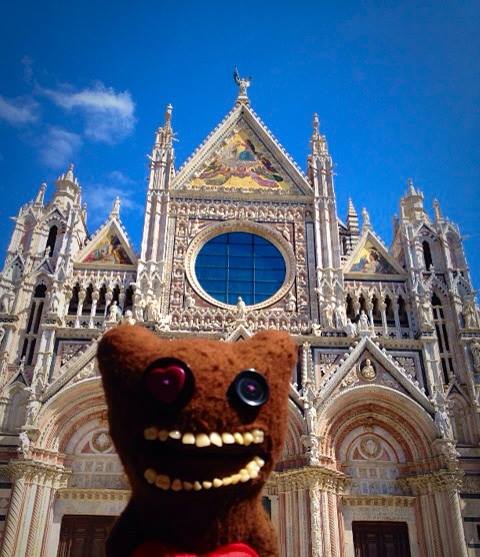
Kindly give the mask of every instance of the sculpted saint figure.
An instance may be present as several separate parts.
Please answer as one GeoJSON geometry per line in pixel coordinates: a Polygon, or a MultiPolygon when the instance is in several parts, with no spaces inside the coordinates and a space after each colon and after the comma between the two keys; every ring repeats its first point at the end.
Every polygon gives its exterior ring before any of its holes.
{"type": "Polygon", "coordinates": [[[375,379],[376,375],[376,372],[369,358],[367,358],[361,370],[361,374],[363,378],[367,380],[371,380],[375,379]]]}

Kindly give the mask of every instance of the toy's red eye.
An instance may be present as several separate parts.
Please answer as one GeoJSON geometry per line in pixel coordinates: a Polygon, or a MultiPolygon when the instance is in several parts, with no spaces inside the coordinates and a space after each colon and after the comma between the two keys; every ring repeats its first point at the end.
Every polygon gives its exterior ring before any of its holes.
{"type": "Polygon", "coordinates": [[[185,402],[190,395],[193,389],[193,375],[187,365],[182,361],[175,358],[163,358],[156,361],[149,366],[145,372],[144,378],[145,384],[150,393],[160,402],[166,405],[177,405],[185,402]]]}

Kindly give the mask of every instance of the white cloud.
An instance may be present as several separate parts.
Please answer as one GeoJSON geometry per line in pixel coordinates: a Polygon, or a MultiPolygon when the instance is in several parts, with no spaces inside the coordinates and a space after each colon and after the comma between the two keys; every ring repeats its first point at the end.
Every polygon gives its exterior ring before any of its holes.
{"type": "Polygon", "coordinates": [[[54,168],[58,168],[65,167],[68,163],[72,162],[74,155],[78,150],[82,143],[81,137],[77,134],[73,133],[61,128],[52,126],[43,137],[39,140],[39,151],[42,162],[47,166],[54,168]]]}
{"type": "Polygon", "coordinates": [[[38,103],[32,99],[27,97],[19,97],[12,99],[8,99],[0,95],[0,118],[12,125],[20,125],[32,123],[38,120],[38,103]]]}
{"type": "Polygon", "coordinates": [[[135,105],[129,91],[116,92],[113,88],[109,88],[99,81],[94,87],[76,91],[71,86],[66,86],[61,89],[53,89],[39,88],[39,92],[47,97],[57,105],[68,111],[79,111],[85,119],[85,136],[94,141],[115,144],[122,140],[132,132],[136,121],[134,115],[135,105]]]}
{"type": "Polygon", "coordinates": [[[130,185],[135,184],[135,181],[130,178],[127,176],[122,172],[118,170],[113,170],[115,171],[111,171],[108,175],[108,178],[109,182],[119,185],[130,185]]]}
{"type": "Polygon", "coordinates": [[[83,199],[87,202],[89,219],[94,226],[100,224],[108,215],[112,207],[114,200],[119,196],[121,203],[121,212],[138,211],[143,211],[143,206],[135,199],[139,192],[134,186],[137,183],[120,171],[116,170],[106,175],[105,180],[101,182],[83,185],[83,199]],[[127,185],[132,187],[126,187],[127,185]]]}

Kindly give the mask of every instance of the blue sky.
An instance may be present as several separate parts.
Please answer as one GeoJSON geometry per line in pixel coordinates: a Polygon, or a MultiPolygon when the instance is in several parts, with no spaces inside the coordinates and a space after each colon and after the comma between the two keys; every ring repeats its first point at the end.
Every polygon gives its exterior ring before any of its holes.
{"type": "Polygon", "coordinates": [[[366,205],[375,229],[388,244],[391,240],[391,222],[410,176],[424,192],[427,206],[438,196],[444,213],[460,225],[476,286],[480,288],[480,256],[477,247],[480,237],[480,109],[480,6],[479,2],[358,2],[250,2],[234,3],[204,2],[61,2],[5,4],[0,24],[0,187],[3,201],[0,205],[0,250],[4,253],[18,206],[32,198],[43,180],[52,194],[55,179],[72,160],[89,206],[89,227],[92,232],[106,218],[115,195],[123,197],[122,218],[137,250],[140,242],[146,185],[147,155],[168,101],[174,105],[173,124],[177,134],[176,163],[180,165],[233,105],[236,89],[231,76],[236,63],[242,74],[254,76],[249,96],[255,110],[298,163],[305,169],[313,112],[317,110],[336,165],[336,188],[340,218],[344,218],[349,195],[359,210],[366,205]]]}

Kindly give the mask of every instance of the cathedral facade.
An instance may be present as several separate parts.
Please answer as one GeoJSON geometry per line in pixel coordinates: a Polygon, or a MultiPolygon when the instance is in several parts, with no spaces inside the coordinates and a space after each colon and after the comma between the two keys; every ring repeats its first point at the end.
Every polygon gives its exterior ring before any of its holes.
{"type": "Polygon", "coordinates": [[[19,209],[0,280],[0,501],[1,557],[100,557],[107,529],[129,500],[128,485],[109,436],[105,402],[95,357],[97,344],[104,331],[122,322],[143,324],[164,338],[192,336],[239,341],[268,328],[290,331],[298,345],[298,364],[292,375],[288,431],[283,457],[265,490],[265,505],[276,528],[282,557],[345,557],[379,555],[423,557],[453,557],[480,555],[480,318],[458,227],[443,216],[437,200],[430,215],[421,192],[410,181],[395,220],[392,245],[388,249],[373,229],[367,211],[363,210],[361,223],[351,200],[344,221],[337,212],[331,156],[315,115],[306,174],[295,163],[250,106],[245,80],[240,80],[237,103],[181,168],[175,168],[171,106],[167,107],[164,123],[157,131],[151,156],[141,253],[136,254],[120,219],[120,200],[116,201],[106,222],[90,237],[79,183],[71,166],[57,181],[49,202],[43,183],[34,199],[19,209]]]}

